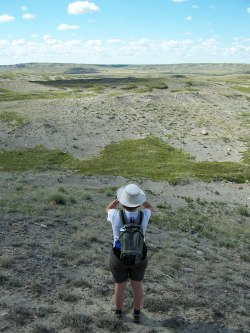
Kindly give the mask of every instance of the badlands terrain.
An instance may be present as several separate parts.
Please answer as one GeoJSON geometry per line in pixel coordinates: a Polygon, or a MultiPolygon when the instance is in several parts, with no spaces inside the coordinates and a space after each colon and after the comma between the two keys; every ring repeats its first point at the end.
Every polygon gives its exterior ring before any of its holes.
{"type": "Polygon", "coordinates": [[[250,65],[236,64],[197,64],[144,66],[120,65],[34,64],[0,66],[0,246],[0,332],[68,333],[79,332],[111,332],[250,333],[250,148],[250,65]],[[129,283],[126,296],[124,321],[114,319],[113,283],[108,264],[109,253],[111,248],[111,229],[103,210],[116,194],[116,189],[131,182],[139,185],[145,192],[154,209],[146,239],[148,247],[149,264],[145,279],[145,293],[142,322],[138,325],[132,322],[132,293],[129,283]]]}

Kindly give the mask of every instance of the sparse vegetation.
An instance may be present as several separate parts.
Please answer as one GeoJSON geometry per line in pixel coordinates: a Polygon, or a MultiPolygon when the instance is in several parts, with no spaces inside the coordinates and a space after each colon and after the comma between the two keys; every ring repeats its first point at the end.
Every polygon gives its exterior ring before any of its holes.
{"type": "Polygon", "coordinates": [[[52,91],[44,92],[46,91],[28,93],[24,92],[23,93],[19,92],[11,91],[7,91],[1,94],[0,95],[0,102],[8,102],[21,100],[25,100],[54,99],[77,98],[87,97],[91,95],[87,94],[83,94],[83,93],[78,91],[74,92],[60,91],[52,91]]]}
{"type": "Polygon", "coordinates": [[[33,169],[34,170],[44,170],[52,168],[55,169],[62,166],[67,164],[70,159],[72,159],[70,155],[56,150],[50,151],[42,147],[37,147],[29,149],[16,151],[17,150],[5,151],[0,151],[0,165],[2,170],[7,171],[25,171],[33,169]]]}
{"type": "Polygon", "coordinates": [[[250,87],[236,86],[233,87],[233,88],[241,92],[248,93],[250,93],[250,87]]]}
{"type": "Polygon", "coordinates": [[[148,78],[126,77],[118,77],[120,78],[112,77],[99,77],[95,78],[86,78],[82,79],[82,78],[62,80],[32,81],[35,83],[50,86],[56,87],[61,89],[67,87],[67,88],[82,89],[96,89],[111,87],[116,88],[118,87],[122,89],[135,89],[136,87],[143,86],[148,90],[157,89],[168,89],[167,84],[160,79],[156,78],[148,78]]]}
{"type": "Polygon", "coordinates": [[[48,198],[49,203],[54,204],[62,205],[66,205],[67,203],[67,197],[64,195],[60,193],[54,193],[50,195],[49,200],[48,198]]]}
{"type": "Polygon", "coordinates": [[[80,328],[84,329],[84,332],[88,332],[87,326],[88,327],[92,321],[92,319],[89,315],[85,315],[81,313],[68,313],[70,314],[65,314],[62,318],[62,323],[64,327],[67,327],[80,328]]]}
{"type": "MultiPolygon", "coordinates": [[[[76,160],[69,154],[58,151],[49,151],[42,147],[35,148],[19,151],[2,151],[0,154],[0,164],[2,170],[11,171],[38,170],[54,168],[69,168],[77,170],[81,173],[87,175],[121,175],[125,177],[141,177],[156,180],[165,180],[173,183],[185,177],[192,177],[207,181],[224,179],[238,183],[242,183],[250,179],[248,164],[227,162],[193,162],[189,155],[164,143],[159,139],[152,137],[139,140],[127,140],[117,143],[105,147],[101,155],[87,160],[80,161],[76,160]]],[[[246,155],[246,161],[248,160],[247,153],[246,155]]]]}
{"type": "Polygon", "coordinates": [[[3,122],[10,124],[8,125],[17,126],[21,126],[28,122],[28,120],[24,117],[19,115],[15,112],[11,111],[2,111],[4,112],[0,112],[0,121],[3,122]]]}
{"type": "MultiPolygon", "coordinates": [[[[1,286],[7,293],[9,289],[14,294],[25,296],[28,288],[29,298],[23,302],[22,307],[11,311],[11,327],[17,331],[21,324],[25,326],[32,325],[37,330],[49,329],[57,331],[59,327],[68,330],[82,330],[92,332],[104,327],[110,331],[119,329],[130,330],[130,323],[118,323],[111,313],[113,301],[113,283],[108,268],[108,260],[111,242],[111,229],[105,218],[103,211],[104,204],[110,201],[107,196],[115,195],[117,186],[105,186],[101,181],[100,186],[89,188],[88,177],[74,175],[75,181],[68,174],[68,179],[64,178],[63,185],[58,186],[60,172],[50,175],[52,181],[41,189],[37,184],[45,184],[46,175],[34,177],[35,173],[15,174],[11,177],[6,176],[2,178],[2,188],[9,185],[2,204],[2,225],[5,234],[12,234],[12,237],[1,237],[1,243],[4,247],[12,250],[11,262],[2,260],[1,265],[2,270],[0,276],[1,286]],[[48,193],[57,193],[68,198],[68,193],[78,199],[73,208],[70,204],[48,205],[48,193]],[[23,213],[23,205],[35,197],[40,199],[33,204],[33,211],[23,213]],[[40,302],[32,308],[27,303],[32,296],[40,302]],[[16,192],[16,186],[19,182],[25,185],[25,190],[16,192]],[[99,305],[97,318],[92,310],[98,299],[99,305]],[[10,213],[9,206],[14,202],[16,212],[10,213]],[[52,300],[51,309],[47,309],[47,297],[52,300]],[[10,276],[19,269],[18,280],[10,276]],[[32,269],[32,275],[35,279],[30,280],[30,272],[26,268],[32,269]],[[77,312],[78,305],[85,311],[77,312]],[[95,199],[90,201],[86,193],[95,199]],[[37,218],[32,218],[37,210],[37,218]],[[53,289],[53,299],[50,293],[53,289]]],[[[237,208],[226,203],[215,201],[208,201],[198,196],[183,196],[184,207],[174,207],[165,197],[171,193],[164,190],[160,196],[154,191],[159,187],[155,186],[146,192],[150,202],[155,201],[155,210],[152,216],[147,237],[150,262],[145,282],[145,291],[144,310],[149,318],[166,318],[166,313],[173,316],[180,311],[188,317],[189,308],[202,309],[208,314],[211,307],[220,308],[226,318],[240,306],[244,314],[247,310],[243,298],[239,298],[238,288],[244,294],[249,287],[248,278],[238,278],[248,272],[249,265],[250,231],[248,223],[237,223],[243,219],[248,219],[237,208]],[[232,289],[230,296],[235,302],[223,302],[225,289],[232,289]],[[193,286],[190,290],[190,285],[187,281],[187,275],[193,286]],[[235,261],[239,264],[235,271],[235,261]],[[211,288],[216,291],[211,296],[211,288]]],[[[133,306],[132,302],[126,302],[126,309],[128,318],[133,306]]],[[[168,327],[171,323],[158,320],[159,327],[168,327]]],[[[9,313],[9,306],[0,303],[0,309],[9,313]]],[[[211,191],[217,199],[215,191],[211,191]]]]}
{"type": "Polygon", "coordinates": [[[13,262],[13,257],[4,255],[5,256],[1,256],[0,259],[0,267],[6,268],[10,268],[13,262]]]}
{"type": "Polygon", "coordinates": [[[238,205],[237,207],[237,211],[241,214],[240,215],[248,217],[249,215],[250,217],[250,214],[248,210],[248,207],[243,205],[238,205]]]}
{"type": "Polygon", "coordinates": [[[242,125],[245,127],[250,127],[250,112],[243,112],[241,113],[242,121],[242,125]]]}
{"type": "Polygon", "coordinates": [[[97,232],[92,231],[85,231],[81,233],[78,233],[75,240],[76,245],[81,246],[85,246],[93,242],[96,242],[97,240],[98,235],[97,232]]]}
{"type": "Polygon", "coordinates": [[[250,247],[249,185],[250,145],[248,134],[249,120],[248,91],[228,89],[233,86],[247,88],[249,84],[249,65],[232,64],[148,65],[139,66],[123,65],[20,64],[15,66],[0,67],[2,109],[0,113],[1,137],[0,168],[0,245],[0,330],[7,333],[20,332],[48,333],[63,332],[81,333],[138,332],[153,333],[157,331],[214,332],[220,331],[249,331],[250,247]],[[129,182],[138,183],[144,190],[154,209],[146,235],[149,263],[145,278],[145,293],[141,326],[132,323],[132,287],[128,285],[123,321],[118,321],[113,315],[113,302],[114,284],[109,269],[109,257],[112,241],[111,226],[106,220],[104,208],[116,194],[117,188],[129,182]],[[207,129],[206,136],[200,133],[203,128],[207,129]],[[33,146],[42,141],[44,146],[33,146]]]}
{"type": "Polygon", "coordinates": [[[241,253],[240,256],[242,259],[249,263],[250,263],[250,257],[249,253],[241,253]]]}
{"type": "Polygon", "coordinates": [[[127,331],[125,327],[124,326],[123,322],[115,318],[113,318],[107,315],[102,315],[97,322],[97,327],[99,328],[103,328],[108,331],[111,332],[125,332],[127,331]]]}
{"type": "Polygon", "coordinates": [[[203,162],[193,162],[188,154],[186,154],[180,150],[175,149],[155,138],[150,137],[142,140],[130,140],[124,141],[118,144],[112,144],[105,148],[100,156],[84,161],[78,163],[78,168],[81,173],[92,175],[99,174],[123,175],[125,177],[142,177],[157,180],[175,181],[184,177],[195,177],[203,180],[226,179],[237,182],[243,182],[249,179],[249,168],[247,165],[235,163],[203,162]]]}

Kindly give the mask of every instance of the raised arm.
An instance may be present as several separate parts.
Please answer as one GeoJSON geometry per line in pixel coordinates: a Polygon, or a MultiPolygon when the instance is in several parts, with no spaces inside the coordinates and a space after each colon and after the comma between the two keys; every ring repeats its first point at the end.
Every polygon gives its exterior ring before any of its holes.
{"type": "Polygon", "coordinates": [[[115,199],[111,202],[109,203],[105,209],[105,211],[107,214],[109,210],[117,207],[119,203],[118,199],[117,198],[115,199]]]}
{"type": "Polygon", "coordinates": [[[148,209],[153,210],[153,208],[151,204],[147,201],[145,201],[142,205],[143,208],[147,208],[148,209]]]}

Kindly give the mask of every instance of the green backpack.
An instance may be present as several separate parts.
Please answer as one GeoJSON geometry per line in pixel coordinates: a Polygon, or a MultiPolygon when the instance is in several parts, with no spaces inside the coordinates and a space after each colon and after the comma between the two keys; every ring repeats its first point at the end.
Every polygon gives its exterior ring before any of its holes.
{"type": "Polygon", "coordinates": [[[129,265],[137,264],[143,260],[143,253],[145,245],[144,240],[143,231],[141,225],[143,218],[143,212],[139,211],[138,217],[135,223],[129,223],[126,217],[124,210],[120,210],[120,217],[123,224],[120,230],[119,240],[120,240],[121,251],[120,258],[121,261],[126,264],[129,265]]]}

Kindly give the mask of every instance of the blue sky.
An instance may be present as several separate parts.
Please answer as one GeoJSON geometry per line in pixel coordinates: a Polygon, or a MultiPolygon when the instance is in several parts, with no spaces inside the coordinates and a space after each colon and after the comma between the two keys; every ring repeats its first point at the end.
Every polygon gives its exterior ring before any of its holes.
{"type": "Polygon", "coordinates": [[[151,64],[220,62],[245,63],[250,63],[250,0],[124,0],[96,0],[92,1],[48,0],[0,0],[0,65],[30,62],[63,62],[113,64],[151,64]]]}

